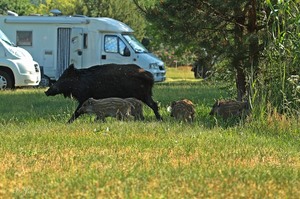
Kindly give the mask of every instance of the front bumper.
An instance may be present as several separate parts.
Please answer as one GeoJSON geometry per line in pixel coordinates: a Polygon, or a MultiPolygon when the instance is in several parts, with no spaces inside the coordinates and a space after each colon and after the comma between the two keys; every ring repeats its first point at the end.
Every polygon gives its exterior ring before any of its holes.
{"type": "Polygon", "coordinates": [[[166,80],[166,73],[164,72],[159,72],[154,74],[153,73],[154,79],[154,81],[157,82],[162,82],[166,80]]]}
{"type": "Polygon", "coordinates": [[[15,78],[15,85],[16,87],[27,86],[35,86],[39,85],[40,80],[41,82],[41,77],[40,73],[35,73],[33,74],[19,74],[18,78],[15,78]]]}

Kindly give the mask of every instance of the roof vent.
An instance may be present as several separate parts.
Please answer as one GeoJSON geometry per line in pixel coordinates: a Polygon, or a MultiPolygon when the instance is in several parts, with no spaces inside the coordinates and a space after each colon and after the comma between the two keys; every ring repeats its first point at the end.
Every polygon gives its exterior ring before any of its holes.
{"type": "Polygon", "coordinates": [[[61,14],[63,13],[59,10],[57,9],[56,9],[49,10],[51,11],[49,12],[55,16],[63,15],[61,14]]]}
{"type": "Polygon", "coordinates": [[[7,13],[9,16],[18,16],[18,14],[12,11],[8,10],[7,13]]]}

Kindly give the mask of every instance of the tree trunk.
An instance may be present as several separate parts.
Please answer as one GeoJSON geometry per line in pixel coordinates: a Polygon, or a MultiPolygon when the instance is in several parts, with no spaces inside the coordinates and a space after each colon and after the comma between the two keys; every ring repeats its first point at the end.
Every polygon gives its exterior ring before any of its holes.
{"type": "Polygon", "coordinates": [[[238,6],[234,8],[235,24],[234,31],[235,53],[234,51],[233,63],[236,70],[236,78],[237,96],[237,100],[241,101],[245,96],[247,92],[246,85],[247,85],[246,78],[246,68],[250,69],[251,67],[253,73],[252,75],[255,80],[258,71],[259,59],[259,45],[257,33],[257,12],[256,14],[257,6],[257,0],[250,0],[243,9],[238,6]],[[244,42],[247,40],[244,38],[248,36],[248,42],[244,42]]]}
{"type": "Polygon", "coordinates": [[[248,22],[249,20],[247,31],[248,29],[248,34],[250,35],[249,42],[249,66],[252,67],[253,71],[253,78],[256,78],[258,70],[259,60],[259,51],[260,53],[258,37],[257,32],[257,17],[256,8],[257,10],[256,0],[251,0],[251,6],[249,7],[248,22]]]}
{"type": "Polygon", "coordinates": [[[235,45],[235,49],[234,56],[232,60],[233,65],[236,70],[236,80],[237,96],[237,100],[241,102],[246,93],[246,77],[244,69],[245,65],[245,54],[246,50],[245,46],[246,46],[243,41],[245,25],[245,16],[244,12],[239,8],[241,7],[235,7],[234,12],[235,16],[234,39],[235,45]]]}
{"type": "Polygon", "coordinates": [[[241,66],[237,66],[236,69],[236,79],[237,95],[237,99],[238,101],[242,101],[246,93],[246,78],[245,73],[242,67],[241,66]]]}

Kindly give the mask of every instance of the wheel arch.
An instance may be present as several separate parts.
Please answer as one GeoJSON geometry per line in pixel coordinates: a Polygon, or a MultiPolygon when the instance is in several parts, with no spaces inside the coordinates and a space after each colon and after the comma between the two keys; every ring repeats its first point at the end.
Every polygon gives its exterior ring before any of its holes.
{"type": "Polygon", "coordinates": [[[5,72],[11,77],[13,86],[15,85],[15,78],[13,72],[10,68],[3,66],[0,65],[0,71],[4,71],[5,72]]]}

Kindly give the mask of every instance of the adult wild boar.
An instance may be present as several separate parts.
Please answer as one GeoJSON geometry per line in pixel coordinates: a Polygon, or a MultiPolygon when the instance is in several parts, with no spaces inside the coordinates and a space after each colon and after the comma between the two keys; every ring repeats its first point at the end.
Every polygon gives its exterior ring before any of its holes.
{"type": "Polygon", "coordinates": [[[59,79],[44,93],[48,96],[54,96],[58,94],[62,94],[66,97],[73,97],[80,103],[68,122],[72,122],[81,115],[78,111],[84,102],[89,98],[100,99],[112,97],[126,98],[133,97],[140,100],[150,107],[154,111],[155,115],[158,120],[162,119],[159,113],[157,103],[152,98],[152,88],[154,84],[154,79],[152,74],[136,65],[131,64],[127,65],[122,65],[110,64],[93,66],[86,69],[76,69],[72,63],[63,73],[59,79]]]}

